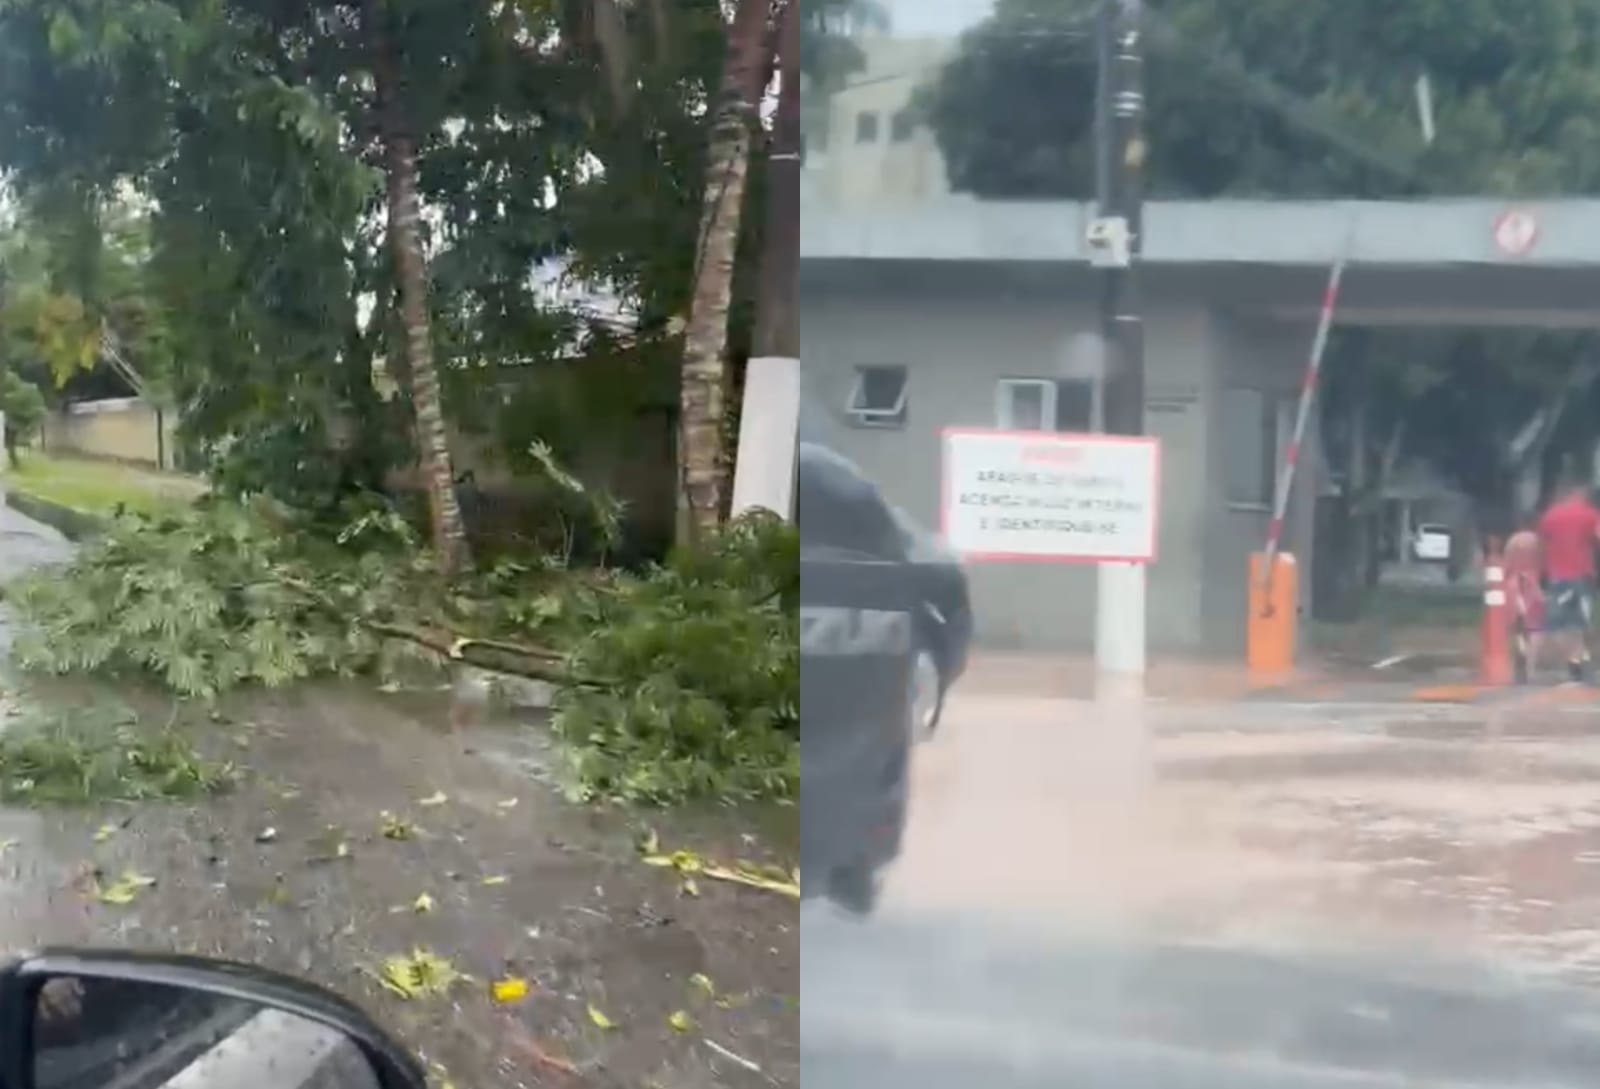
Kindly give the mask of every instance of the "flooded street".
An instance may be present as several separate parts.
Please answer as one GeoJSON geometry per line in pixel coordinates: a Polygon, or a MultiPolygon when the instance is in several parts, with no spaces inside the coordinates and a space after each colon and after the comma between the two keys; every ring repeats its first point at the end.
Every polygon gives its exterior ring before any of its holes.
{"type": "MultiPolygon", "coordinates": [[[[1577,1074],[1550,1055],[1600,1057],[1600,1008],[1588,1008],[1600,973],[1600,710],[1546,689],[1496,706],[1426,706],[1402,702],[1158,703],[1113,715],[1089,702],[956,695],[940,737],[919,751],[912,821],[878,916],[861,925],[821,912],[806,917],[804,954],[806,1048],[876,1047],[932,1033],[969,1057],[1055,1053],[1050,1070],[1079,1069],[1051,1049],[1131,1039],[1142,1049],[1167,1046],[1314,1066],[1318,1077],[1368,1070],[1387,1052],[1367,1038],[1382,1024],[1409,1040],[1403,1070],[1455,1080],[1469,1067],[1488,1084],[1565,1084],[1577,1074]],[[896,972],[889,962],[901,945],[920,971],[952,973],[943,985],[927,979],[887,1002],[868,976],[896,972]],[[1496,1039],[1495,1052],[1519,1061],[1459,1063],[1469,1037],[1496,1039]],[[1548,1033],[1581,1025],[1559,1048],[1548,1033]],[[873,1013],[850,1004],[871,995],[873,1013]]],[[[1249,1084],[1250,1070],[1217,1069],[1214,1084],[1249,1084]]]]}
{"type": "Polygon", "coordinates": [[[1152,705],[1136,720],[1110,718],[1090,704],[981,698],[954,702],[947,734],[919,753],[918,800],[904,858],[891,879],[887,910],[912,910],[936,904],[1018,915],[1062,925],[1108,921],[1159,937],[1264,944],[1426,944],[1442,954],[1504,955],[1534,967],[1583,975],[1600,962],[1600,710],[1586,703],[1473,707],[1360,704],[1152,705]]]}

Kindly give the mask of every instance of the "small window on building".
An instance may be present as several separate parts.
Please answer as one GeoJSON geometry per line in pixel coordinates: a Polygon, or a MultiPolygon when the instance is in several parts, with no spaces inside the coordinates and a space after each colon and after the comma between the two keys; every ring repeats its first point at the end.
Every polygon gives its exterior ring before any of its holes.
{"type": "Polygon", "coordinates": [[[859,427],[903,428],[906,418],[908,376],[906,367],[897,365],[859,366],[846,410],[859,427]]]}
{"type": "Polygon", "coordinates": [[[1229,504],[1257,507],[1270,507],[1274,501],[1280,449],[1284,442],[1283,427],[1286,404],[1284,397],[1266,391],[1240,388],[1225,391],[1222,398],[1220,436],[1223,450],[1225,497],[1229,504]]]}
{"type": "Polygon", "coordinates": [[[1093,382],[1088,380],[1017,379],[1002,379],[997,388],[996,411],[996,426],[1004,430],[1075,432],[1085,432],[1091,430],[1094,390],[1093,382]]]}
{"type": "Polygon", "coordinates": [[[998,384],[996,394],[996,426],[1002,430],[1033,431],[1055,430],[1057,391],[1055,382],[1042,379],[1003,379],[998,384]]]}
{"type": "Polygon", "coordinates": [[[890,138],[893,143],[902,143],[910,141],[915,131],[915,115],[908,109],[898,111],[892,117],[890,138]]]}
{"type": "Polygon", "coordinates": [[[877,141],[879,136],[879,114],[873,111],[862,111],[857,114],[856,121],[856,143],[872,143],[877,141]]]}

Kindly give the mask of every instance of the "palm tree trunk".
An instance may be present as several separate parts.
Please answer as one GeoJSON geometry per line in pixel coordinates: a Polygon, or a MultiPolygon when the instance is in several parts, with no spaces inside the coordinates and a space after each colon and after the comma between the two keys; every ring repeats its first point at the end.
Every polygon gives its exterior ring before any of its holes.
{"type": "Polygon", "coordinates": [[[439,378],[432,351],[425,261],[422,247],[414,145],[400,97],[400,83],[387,27],[383,0],[364,0],[364,20],[372,49],[379,124],[385,159],[387,187],[387,231],[395,265],[403,333],[403,355],[410,378],[421,469],[429,499],[433,544],[441,569],[452,574],[470,561],[464,521],[454,486],[455,478],[442,405],[439,378]]]}
{"type": "Polygon", "coordinates": [[[723,80],[712,121],[695,276],[686,326],[679,409],[679,544],[694,544],[717,528],[724,506],[724,413],[728,319],[753,129],[760,101],[770,0],[739,0],[729,36],[723,80]]]}

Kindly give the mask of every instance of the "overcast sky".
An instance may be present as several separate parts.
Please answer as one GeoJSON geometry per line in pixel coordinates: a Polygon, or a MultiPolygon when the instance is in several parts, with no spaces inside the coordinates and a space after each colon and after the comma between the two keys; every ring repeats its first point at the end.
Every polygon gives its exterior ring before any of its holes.
{"type": "Polygon", "coordinates": [[[890,13],[891,31],[897,37],[938,37],[955,36],[980,21],[991,12],[995,0],[880,0],[890,13]]]}

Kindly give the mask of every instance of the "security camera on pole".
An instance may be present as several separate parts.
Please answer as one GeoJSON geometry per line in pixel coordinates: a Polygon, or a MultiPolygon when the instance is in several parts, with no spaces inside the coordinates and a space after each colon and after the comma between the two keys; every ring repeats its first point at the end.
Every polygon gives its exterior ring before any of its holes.
{"type": "MultiPolygon", "coordinates": [[[[1145,159],[1141,0],[1103,0],[1096,34],[1099,74],[1096,122],[1096,214],[1089,226],[1086,240],[1091,264],[1102,272],[1100,329],[1105,345],[1098,414],[1105,433],[1140,436],[1144,431],[1144,372],[1142,311],[1138,288],[1138,264],[1142,243],[1143,170],[1145,159]]],[[[1142,697],[1146,662],[1146,580],[1144,564],[1102,561],[1098,566],[1096,625],[1097,694],[1142,697]]]]}

